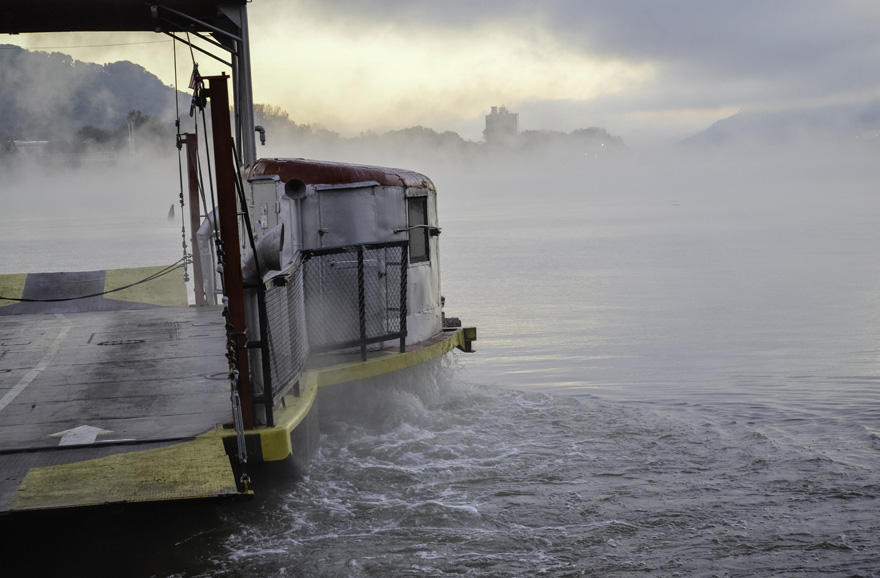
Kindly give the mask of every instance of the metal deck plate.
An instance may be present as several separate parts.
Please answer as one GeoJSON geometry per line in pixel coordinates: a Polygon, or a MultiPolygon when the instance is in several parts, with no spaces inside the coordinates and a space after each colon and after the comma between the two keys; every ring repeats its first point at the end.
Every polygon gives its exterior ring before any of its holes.
{"type": "Polygon", "coordinates": [[[224,350],[225,332],[219,308],[155,308],[144,310],[104,311],[0,316],[0,472],[0,513],[18,508],[53,507],[122,501],[162,500],[225,494],[235,490],[231,469],[220,439],[191,439],[231,419],[224,350]]]}

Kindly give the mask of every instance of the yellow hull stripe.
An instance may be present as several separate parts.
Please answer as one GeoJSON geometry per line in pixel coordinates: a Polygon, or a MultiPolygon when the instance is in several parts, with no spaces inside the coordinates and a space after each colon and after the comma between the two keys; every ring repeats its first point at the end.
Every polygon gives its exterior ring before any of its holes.
{"type": "MultiPolygon", "coordinates": [[[[367,360],[343,363],[322,368],[306,370],[300,378],[301,397],[284,396],[285,407],[275,412],[276,425],[271,428],[258,428],[245,433],[260,435],[263,461],[279,461],[285,459],[292,454],[291,433],[305,419],[315,400],[318,387],[326,386],[365,379],[411,367],[441,356],[458,346],[465,347],[465,337],[463,331],[458,330],[439,342],[422,348],[402,353],[380,352],[367,360]]],[[[230,436],[230,429],[213,431],[206,435],[217,435],[230,436]]]]}
{"type": "Polygon", "coordinates": [[[415,350],[402,353],[381,352],[372,354],[376,357],[369,358],[365,361],[357,361],[339,364],[312,371],[319,387],[360,380],[404,369],[423,363],[441,356],[458,346],[464,346],[464,339],[462,331],[457,331],[443,340],[429,346],[415,350]]]}

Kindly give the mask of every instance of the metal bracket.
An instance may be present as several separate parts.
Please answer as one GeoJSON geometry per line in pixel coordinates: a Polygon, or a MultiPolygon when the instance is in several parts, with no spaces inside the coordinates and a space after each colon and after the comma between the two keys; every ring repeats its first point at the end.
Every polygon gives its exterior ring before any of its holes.
{"type": "Polygon", "coordinates": [[[432,236],[439,236],[442,231],[441,228],[433,226],[421,224],[402,228],[394,229],[392,233],[399,234],[397,233],[408,232],[417,229],[427,229],[431,237],[432,236]]]}

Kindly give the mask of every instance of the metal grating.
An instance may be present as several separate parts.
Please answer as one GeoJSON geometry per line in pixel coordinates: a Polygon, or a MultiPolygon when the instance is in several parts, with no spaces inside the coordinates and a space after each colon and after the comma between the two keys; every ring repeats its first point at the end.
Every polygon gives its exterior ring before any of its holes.
{"type": "Polygon", "coordinates": [[[399,339],[401,353],[405,347],[406,328],[407,242],[399,242],[328,248],[304,251],[293,265],[269,279],[259,293],[261,301],[261,338],[260,349],[263,356],[263,397],[258,401],[267,409],[267,424],[273,425],[272,409],[279,398],[292,390],[299,396],[298,383],[309,354],[359,347],[362,359],[366,359],[367,345],[399,339]]]}
{"type": "Polygon", "coordinates": [[[287,393],[298,380],[306,359],[305,320],[303,293],[303,269],[298,262],[282,274],[273,278],[265,293],[269,363],[273,388],[273,397],[278,397],[287,393]]]}
{"type": "Polygon", "coordinates": [[[405,267],[406,247],[402,243],[370,245],[309,251],[304,266],[304,280],[305,306],[310,350],[323,351],[358,346],[400,338],[405,325],[402,320],[402,304],[405,308],[405,275],[401,272],[405,267]]]}

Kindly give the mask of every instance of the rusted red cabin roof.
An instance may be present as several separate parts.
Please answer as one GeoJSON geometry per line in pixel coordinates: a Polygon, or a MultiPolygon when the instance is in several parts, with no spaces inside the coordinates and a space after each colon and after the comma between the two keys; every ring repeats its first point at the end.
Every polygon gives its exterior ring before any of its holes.
{"type": "Polygon", "coordinates": [[[435,191],[434,183],[424,175],[410,170],[324,161],[316,161],[304,159],[275,159],[260,159],[249,168],[248,177],[277,175],[284,183],[296,178],[308,185],[326,184],[332,185],[374,181],[385,186],[419,187],[435,191]]]}

